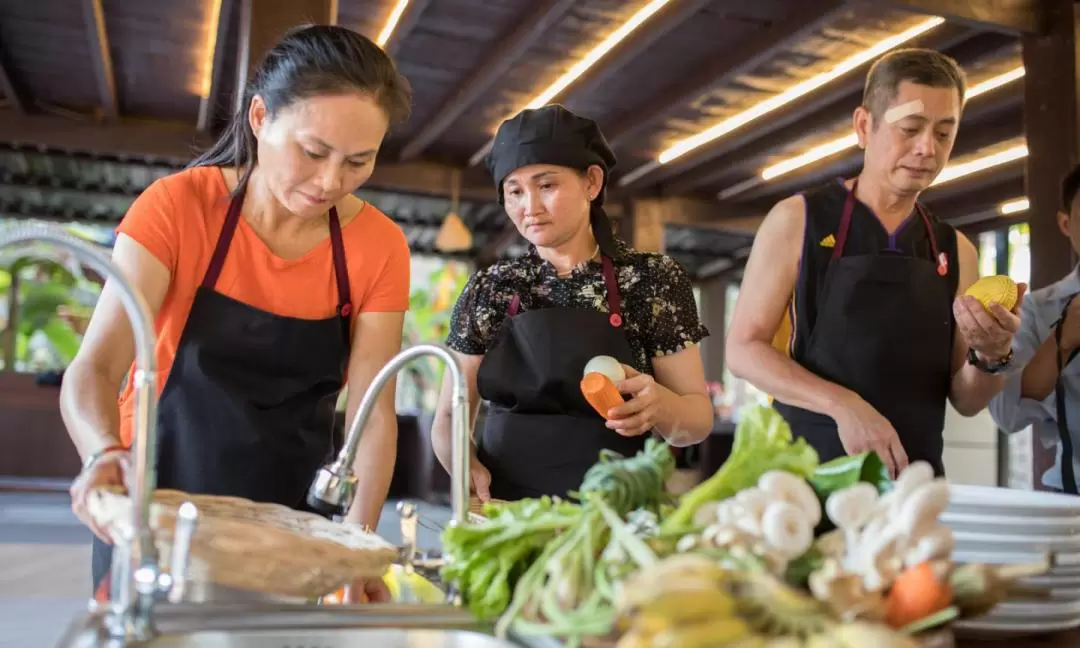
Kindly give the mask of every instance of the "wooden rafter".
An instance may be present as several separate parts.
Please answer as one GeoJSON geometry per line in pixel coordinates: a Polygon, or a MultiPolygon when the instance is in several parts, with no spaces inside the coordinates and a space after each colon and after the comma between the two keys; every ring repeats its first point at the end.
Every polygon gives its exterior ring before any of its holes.
{"type": "MultiPolygon", "coordinates": [[[[824,107],[835,104],[860,91],[864,83],[865,74],[871,64],[867,63],[840,79],[769,114],[767,118],[759,119],[752,124],[712,142],[629,183],[619,185],[624,188],[637,190],[662,184],[693,169],[712,164],[719,158],[728,156],[741,147],[776,130],[798,122],[824,107]]],[[[906,46],[928,47],[934,49],[945,50],[972,36],[970,30],[961,27],[944,25],[909,42],[906,46]]]]}
{"type": "Polygon", "coordinates": [[[579,77],[574,82],[564,93],[563,103],[569,108],[573,109],[575,99],[595,88],[607,79],[616,74],[632,61],[646,52],[672,31],[696,15],[703,9],[712,4],[714,0],[676,0],[667,5],[648,21],[648,25],[636,31],[617,45],[613,50],[605,55],[601,64],[592,67],[579,77]]]}
{"type": "Polygon", "coordinates": [[[220,99],[224,78],[224,64],[227,52],[226,47],[227,37],[232,24],[231,18],[236,4],[236,0],[219,0],[219,5],[214,38],[214,49],[211,59],[211,64],[210,76],[206,96],[201,97],[197,122],[197,129],[201,132],[206,132],[212,129],[214,120],[220,99]]]}
{"type": "Polygon", "coordinates": [[[617,122],[604,129],[610,144],[615,148],[627,146],[636,135],[711,88],[720,86],[776,54],[780,50],[821,25],[830,22],[845,6],[844,0],[804,0],[794,4],[785,19],[770,26],[760,34],[746,39],[694,73],[687,74],[643,103],[617,122]]]}
{"type": "Polygon", "coordinates": [[[418,23],[423,12],[430,3],[430,0],[410,0],[398,22],[389,37],[388,41],[384,45],[384,50],[392,56],[396,54],[401,45],[418,23]]]}
{"type": "Polygon", "coordinates": [[[29,111],[30,106],[30,102],[24,91],[12,73],[10,64],[6,56],[4,56],[4,49],[2,43],[0,43],[0,91],[11,105],[17,112],[25,114],[29,111]]]}
{"type": "Polygon", "coordinates": [[[102,115],[105,119],[114,120],[119,117],[119,110],[113,65],[107,32],[102,0],[83,0],[84,19],[87,27],[90,54],[94,69],[102,115]]]}
{"type": "MultiPolygon", "coordinates": [[[[884,5],[911,12],[941,16],[953,22],[969,25],[981,29],[999,31],[1012,34],[1041,32],[1045,27],[1044,5],[1038,0],[872,0],[872,4],[877,7],[884,5]]],[[[870,4],[869,0],[856,0],[860,4],[870,4]]]]}
{"type": "Polygon", "coordinates": [[[481,96],[511,69],[515,64],[574,4],[574,0],[546,0],[537,3],[533,10],[519,22],[517,27],[498,42],[490,54],[461,85],[456,88],[439,110],[416,135],[401,149],[400,160],[406,161],[417,157],[450,128],[455,121],[481,96]]]}

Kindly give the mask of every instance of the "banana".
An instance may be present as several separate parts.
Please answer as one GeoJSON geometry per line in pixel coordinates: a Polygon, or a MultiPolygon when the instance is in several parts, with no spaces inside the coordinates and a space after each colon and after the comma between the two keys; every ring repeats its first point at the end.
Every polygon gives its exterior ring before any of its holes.
{"type": "Polygon", "coordinates": [[[836,644],[828,644],[840,648],[861,648],[871,646],[878,648],[920,648],[921,644],[916,640],[906,635],[900,633],[884,625],[865,622],[853,622],[836,626],[830,633],[831,638],[835,640],[836,644]]]}
{"type": "Polygon", "coordinates": [[[739,646],[739,641],[752,638],[752,632],[745,622],[735,618],[727,618],[714,620],[703,623],[686,625],[657,634],[654,638],[652,644],[653,648],[712,648],[732,646],[739,646]]]}
{"type": "Polygon", "coordinates": [[[771,638],[764,643],[763,648],[805,648],[805,642],[801,638],[793,636],[783,637],[771,638]]]}
{"type": "Polygon", "coordinates": [[[719,589],[704,591],[693,589],[666,593],[653,599],[639,608],[639,615],[647,617],[668,619],[675,624],[707,620],[734,616],[735,602],[727,593],[719,589]]]}
{"type": "Polygon", "coordinates": [[[636,631],[632,631],[623,634],[617,642],[615,648],[651,648],[652,644],[651,637],[636,631]]]}

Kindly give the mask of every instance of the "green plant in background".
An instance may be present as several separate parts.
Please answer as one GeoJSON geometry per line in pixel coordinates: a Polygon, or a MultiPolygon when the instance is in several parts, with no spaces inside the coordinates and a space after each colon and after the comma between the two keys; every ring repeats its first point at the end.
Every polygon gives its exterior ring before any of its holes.
{"type": "MultiPolygon", "coordinates": [[[[469,278],[470,268],[464,263],[447,261],[431,273],[423,286],[414,290],[410,296],[409,310],[406,314],[403,341],[403,347],[426,343],[443,343],[448,333],[453,307],[469,278]]],[[[444,365],[433,358],[424,358],[410,365],[406,373],[409,377],[416,392],[416,404],[423,409],[432,409],[441,385],[444,365]]]]}
{"type": "Polygon", "coordinates": [[[0,297],[7,305],[7,320],[11,314],[11,290],[13,276],[18,277],[18,302],[16,310],[17,322],[5,321],[1,335],[4,370],[42,371],[64,369],[71,361],[77,352],[82,339],[82,323],[87,321],[100,293],[100,286],[53,260],[29,257],[23,257],[6,266],[7,270],[0,270],[0,297]]]}

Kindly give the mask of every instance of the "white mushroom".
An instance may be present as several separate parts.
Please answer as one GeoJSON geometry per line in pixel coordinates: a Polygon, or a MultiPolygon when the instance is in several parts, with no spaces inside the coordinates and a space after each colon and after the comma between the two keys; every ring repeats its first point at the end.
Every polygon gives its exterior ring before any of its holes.
{"type": "Polygon", "coordinates": [[[911,492],[904,500],[901,505],[896,519],[897,523],[904,532],[905,547],[914,544],[932,525],[936,524],[942,512],[949,506],[949,485],[943,478],[923,484],[911,492]]]}
{"type": "Polygon", "coordinates": [[[864,536],[857,561],[858,565],[857,572],[862,575],[865,589],[870,592],[877,592],[889,585],[902,565],[896,553],[896,546],[900,536],[899,531],[895,525],[887,524],[879,529],[875,528],[876,535],[864,536]]]}
{"type": "Polygon", "coordinates": [[[763,538],[768,545],[787,560],[795,558],[806,552],[813,543],[813,526],[803,511],[790,502],[786,501],[774,501],[767,506],[762,521],[762,532],[763,538]]]}
{"type": "Polygon", "coordinates": [[[719,503],[709,502],[698,507],[693,516],[693,523],[698,526],[703,527],[707,526],[716,522],[718,518],[719,503]]]}
{"type": "Polygon", "coordinates": [[[924,461],[917,461],[908,465],[896,479],[893,491],[888,494],[892,505],[891,514],[898,514],[900,509],[911,494],[920,487],[934,480],[934,473],[930,464],[924,461]]]}
{"type": "Polygon", "coordinates": [[[832,493],[826,501],[825,509],[828,517],[844,535],[845,547],[856,547],[859,539],[858,535],[859,531],[873,515],[878,497],[877,490],[870,484],[862,482],[832,493]]]}
{"type": "Polygon", "coordinates": [[[954,539],[952,529],[936,522],[904,553],[904,564],[909,567],[923,563],[947,558],[951,555],[954,545],[954,539]]]}
{"type": "Polygon", "coordinates": [[[752,487],[739,492],[734,499],[749,514],[760,520],[766,507],[770,501],[769,497],[761,488],[752,487]]]}
{"type": "Polygon", "coordinates": [[[789,472],[778,470],[773,470],[765,473],[759,478],[758,487],[772,499],[778,498],[791,503],[801,510],[810,523],[811,527],[816,527],[821,520],[822,511],[820,502],[812,487],[803,479],[789,472]]]}

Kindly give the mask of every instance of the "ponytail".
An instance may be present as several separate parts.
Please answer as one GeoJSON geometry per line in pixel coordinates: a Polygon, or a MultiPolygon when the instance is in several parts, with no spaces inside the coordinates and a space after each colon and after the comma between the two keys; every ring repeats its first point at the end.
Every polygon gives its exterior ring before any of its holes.
{"type": "Polygon", "coordinates": [[[612,259],[617,259],[620,254],[614,233],[613,226],[611,221],[599,200],[594,200],[590,205],[590,223],[594,237],[602,254],[612,259]]]}

